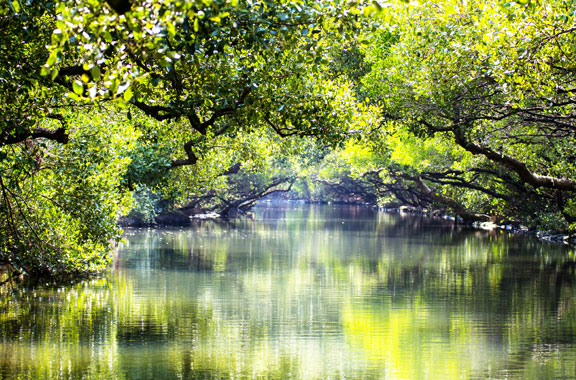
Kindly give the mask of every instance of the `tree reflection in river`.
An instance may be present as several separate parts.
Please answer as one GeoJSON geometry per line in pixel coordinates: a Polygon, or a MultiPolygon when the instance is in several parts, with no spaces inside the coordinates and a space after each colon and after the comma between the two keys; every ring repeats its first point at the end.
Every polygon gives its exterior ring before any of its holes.
{"type": "Polygon", "coordinates": [[[276,379],[371,378],[398,379],[502,378],[576,378],[576,306],[574,285],[574,252],[568,248],[517,237],[463,230],[425,218],[380,213],[361,207],[287,205],[257,209],[255,220],[245,219],[231,224],[201,223],[188,230],[134,230],[126,233],[126,242],[118,248],[114,269],[103,277],[59,288],[45,286],[2,288],[0,310],[0,379],[195,379],[270,378],[276,379]]]}

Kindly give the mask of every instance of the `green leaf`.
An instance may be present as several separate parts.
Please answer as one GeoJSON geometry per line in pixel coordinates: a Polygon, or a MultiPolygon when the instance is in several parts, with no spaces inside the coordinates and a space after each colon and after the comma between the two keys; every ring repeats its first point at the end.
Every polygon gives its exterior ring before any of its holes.
{"type": "Polygon", "coordinates": [[[100,73],[101,75],[100,69],[98,66],[94,65],[90,70],[91,76],[92,74],[92,79],[95,81],[99,81],[100,79],[100,73]]]}
{"type": "Polygon", "coordinates": [[[48,67],[53,66],[57,59],[58,55],[58,49],[54,49],[50,54],[46,62],[46,64],[48,67]]]}
{"type": "Polygon", "coordinates": [[[123,97],[126,102],[128,102],[132,99],[134,94],[131,86],[128,86],[124,92],[123,97]]]}
{"type": "Polygon", "coordinates": [[[13,8],[15,13],[19,13],[21,9],[20,6],[19,2],[18,0],[14,0],[11,2],[12,8],[13,8]]]}
{"type": "Polygon", "coordinates": [[[78,80],[75,80],[72,85],[73,85],[73,90],[75,94],[80,95],[84,92],[83,91],[84,86],[82,82],[78,80]]]}
{"type": "Polygon", "coordinates": [[[44,76],[48,76],[51,72],[50,67],[46,65],[44,65],[43,67],[42,65],[41,71],[41,75],[44,76]]]}
{"type": "Polygon", "coordinates": [[[59,73],[59,69],[56,67],[51,70],[51,80],[55,80],[59,73]]]}
{"type": "Polygon", "coordinates": [[[67,96],[76,101],[80,101],[81,99],[78,95],[72,92],[68,92],[67,95],[67,96]]]}

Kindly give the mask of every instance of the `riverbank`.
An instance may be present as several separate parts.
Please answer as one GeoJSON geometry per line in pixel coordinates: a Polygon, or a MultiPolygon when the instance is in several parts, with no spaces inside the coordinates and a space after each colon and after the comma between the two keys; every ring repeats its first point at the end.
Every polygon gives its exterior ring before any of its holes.
{"type": "MultiPolygon", "coordinates": [[[[377,209],[381,212],[394,213],[401,213],[426,216],[427,217],[450,221],[457,225],[483,230],[490,231],[500,230],[509,233],[535,237],[543,241],[564,244],[576,245],[576,234],[556,233],[530,229],[520,223],[508,224],[500,224],[489,221],[485,222],[469,222],[465,221],[461,218],[446,214],[444,210],[433,210],[423,209],[405,206],[395,207],[391,207],[377,206],[359,202],[312,202],[301,200],[266,200],[262,203],[271,202],[294,202],[312,204],[342,205],[368,207],[377,209]]],[[[148,227],[152,228],[157,227],[187,227],[192,225],[194,221],[203,220],[229,220],[249,214],[243,211],[241,211],[225,217],[215,212],[203,210],[177,210],[159,214],[153,220],[147,221],[141,216],[137,215],[124,216],[119,219],[118,225],[122,227],[148,227]]]]}
{"type": "Polygon", "coordinates": [[[534,237],[540,240],[549,242],[573,245],[576,245],[576,234],[571,234],[549,232],[530,229],[520,223],[512,224],[500,224],[489,221],[487,222],[477,222],[467,223],[462,218],[449,215],[436,210],[421,209],[403,206],[390,208],[384,207],[378,207],[379,211],[393,213],[402,213],[420,215],[452,221],[454,224],[468,226],[474,228],[488,231],[501,230],[513,234],[517,234],[534,237]]]}

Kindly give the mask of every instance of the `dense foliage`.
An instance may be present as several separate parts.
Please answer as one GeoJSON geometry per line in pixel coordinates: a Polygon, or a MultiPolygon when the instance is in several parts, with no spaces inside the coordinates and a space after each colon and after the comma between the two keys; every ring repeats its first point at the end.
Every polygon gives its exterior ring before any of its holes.
{"type": "Polygon", "coordinates": [[[291,190],[309,199],[339,199],[443,208],[469,220],[518,221],[543,229],[570,230],[576,229],[576,188],[574,102],[575,5],[569,0],[557,0],[545,3],[484,1],[398,2],[383,4],[370,1],[243,1],[65,0],[54,2],[11,0],[0,4],[0,188],[0,257],[19,272],[42,273],[86,272],[101,269],[108,261],[107,253],[119,233],[115,221],[130,210],[144,221],[152,221],[158,213],[177,209],[215,211],[231,216],[270,192],[291,190]]]}
{"type": "Polygon", "coordinates": [[[0,5],[1,46],[0,77],[2,114],[0,118],[0,153],[2,186],[0,251],[3,259],[19,271],[30,273],[54,273],[90,271],[102,268],[109,258],[106,254],[117,235],[116,219],[129,210],[131,193],[135,195],[135,205],[150,219],[159,209],[187,206],[192,202],[218,201],[222,210],[247,207],[265,193],[288,186],[301,164],[292,158],[303,148],[280,139],[286,137],[322,136],[330,145],[341,142],[358,112],[345,77],[335,77],[328,69],[330,58],[351,36],[346,33],[359,25],[360,11],[338,2],[254,2],[220,1],[187,2],[173,1],[77,1],[43,2],[15,0],[0,5]]]}
{"type": "Polygon", "coordinates": [[[574,84],[574,4],[570,1],[557,1],[538,4],[531,2],[470,1],[465,3],[446,1],[440,4],[432,2],[394,7],[382,14],[387,27],[374,36],[374,48],[365,51],[374,67],[365,82],[386,113],[386,127],[379,131],[382,142],[392,145],[392,160],[400,166],[399,172],[391,174],[413,181],[432,201],[458,204],[472,215],[485,214],[507,219],[527,220],[545,228],[564,229],[576,222],[574,146],[576,139],[574,84]]]}
{"type": "Polygon", "coordinates": [[[358,147],[350,147],[335,156],[336,167],[351,169],[364,175],[346,176],[362,187],[371,186],[373,192],[387,197],[393,194],[401,203],[421,207],[443,207],[468,220],[488,220],[523,223],[546,230],[574,230],[576,219],[575,124],[574,72],[575,22],[573,1],[556,1],[543,3],[484,1],[424,2],[391,4],[379,13],[379,31],[370,35],[369,43],[362,50],[371,69],[362,79],[362,91],[370,102],[381,107],[382,123],[380,128],[364,131],[364,147],[373,156],[369,161],[355,159],[351,165],[348,155],[357,156],[358,147]]]}

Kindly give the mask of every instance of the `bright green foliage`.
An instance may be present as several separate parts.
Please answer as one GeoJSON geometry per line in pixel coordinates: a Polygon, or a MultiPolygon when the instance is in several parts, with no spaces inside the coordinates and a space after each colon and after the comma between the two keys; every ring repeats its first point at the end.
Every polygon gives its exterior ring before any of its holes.
{"type": "Polygon", "coordinates": [[[108,262],[111,245],[118,235],[116,220],[123,213],[127,212],[131,204],[130,194],[119,190],[123,175],[129,162],[126,154],[133,146],[134,129],[124,123],[119,123],[116,114],[88,114],[73,115],[68,119],[71,142],[67,144],[56,144],[30,141],[25,144],[2,148],[3,159],[0,165],[1,190],[0,215],[0,227],[3,232],[0,241],[1,256],[18,270],[28,273],[92,272],[102,269],[108,262]],[[90,134],[84,134],[84,128],[90,128],[90,134]]]}
{"type": "Polygon", "coordinates": [[[185,158],[177,164],[193,163],[200,140],[215,135],[233,133],[235,129],[271,128],[281,135],[324,135],[334,141],[340,140],[346,126],[345,119],[334,112],[346,85],[329,77],[326,70],[336,45],[345,38],[347,28],[360,25],[357,21],[360,11],[353,8],[349,11],[337,2],[228,2],[222,1],[190,2],[171,1],[161,2],[136,2],[128,13],[120,16],[101,1],[70,1],[61,3],[55,8],[58,16],[50,47],[50,55],[42,71],[47,76],[62,77],[68,89],[68,96],[79,101],[115,97],[120,104],[131,104],[153,119],[179,125],[173,136],[182,144],[190,141],[194,151],[181,152],[185,158]]]}
{"type": "Polygon", "coordinates": [[[293,152],[289,142],[280,141],[276,135],[255,131],[251,133],[241,133],[233,138],[229,136],[220,136],[210,140],[211,144],[200,157],[196,165],[183,167],[177,170],[172,170],[169,174],[168,180],[161,184],[159,188],[165,199],[169,199],[174,206],[186,206],[190,201],[199,200],[198,206],[219,209],[222,205],[222,201],[228,202],[237,197],[241,198],[243,194],[267,185],[280,179],[284,179],[283,183],[297,174],[297,165],[289,162],[297,157],[297,153],[293,152]]]}
{"type": "Polygon", "coordinates": [[[468,219],[522,220],[546,229],[573,229],[576,224],[576,192],[574,83],[575,21],[572,1],[556,0],[547,3],[482,1],[396,2],[384,4],[368,1],[241,1],[65,0],[45,3],[29,0],[11,0],[0,5],[0,110],[0,166],[2,170],[2,259],[28,272],[77,272],[96,269],[105,263],[110,242],[118,235],[114,219],[125,210],[134,191],[137,211],[150,221],[158,211],[193,205],[220,210],[249,207],[253,198],[294,184],[294,189],[310,199],[328,188],[339,188],[329,195],[387,203],[393,194],[401,204],[447,207],[468,219]]]}
{"type": "Polygon", "coordinates": [[[300,171],[289,143],[279,143],[279,137],[322,137],[328,144],[339,145],[364,111],[356,106],[353,89],[346,76],[334,75],[334,60],[342,47],[355,45],[355,29],[363,24],[361,4],[336,1],[297,1],[267,2],[237,1],[123,1],[67,0],[45,3],[26,0],[14,0],[0,5],[0,23],[3,33],[0,39],[0,85],[1,92],[0,143],[4,197],[0,215],[3,224],[2,259],[22,271],[51,273],[93,271],[105,263],[110,242],[119,235],[114,223],[119,214],[126,211],[127,195],[136,190],[136,204],[148,220],[161,208],[184,206],[198,194],[216,199],[233,198],[247,189],[261,192],[282,177],[284,183],[300,171]],[[232,168],[239,169],[232,180],[226,173],[232,168]]]}
{"type": "Polygon", "coordinates": [[[382,29],[372,37],[372,42],[363,50],[373,68],[364,81],[365,89],[373,101],[381,105],[389,122],[387,127],[372,136],[377,149],[389,152],[391,160],[400,166],[401,172],[395,175],[408,179],[423,179],[432,187],[431,200],[440,200],[439,195],[455,200],[475,212],[496,215],[503,219],[527,219],[546,228],[561,229],[576,221],[574,205],[569,201],[576,191],[574,156],[576,136],[573,90],[575,79],[572,58],[576,47],[574,5],[571,1],[535,2],[449,1],[438,2],[395,3],[380,12],[382,29]],[[545,220],[564,221],[550,225],[545,220]]]}
{"type": "Polygon", "coordinates": [[[377,205],[380,194],[377,187],[370,181],[373,176],[378,176],[381,168],[385,166],[387,161],[373,152],[364,144],[356,140],[349,140],[344,146],[331,150],[314,147],[309,148],[316,156],[311,160],[301,174],[302,178],[301,183],[296,189],[300,197],[314,201],[329,201],[362,202],[377,205]]]}
{"type": "Polygon", "coordinates": [[[0,107],[0,145],[20,142],[29,137],[35,131],[37,135],[50,136],[53,140],[64,141],[63,133],[49,133],[45,131],[33,130],[37,123],[45,118],[58,119],[61,115],[51,107],[56,106],[61,107],[67,104],[59,99],[61,91],[53,85],[51,78],[42,76],[40,68],[49,57],[45,47],[54,26],[54,16],[50,10],[50,6],[39,2],[25,2],[26,7],[18,1],[5,1],[0,4],[0,25],[2,29],[2,35],[0,39],[0,107]]]}

